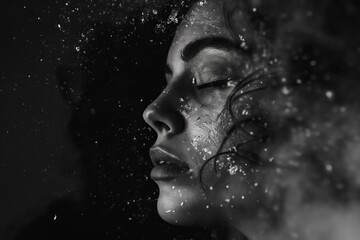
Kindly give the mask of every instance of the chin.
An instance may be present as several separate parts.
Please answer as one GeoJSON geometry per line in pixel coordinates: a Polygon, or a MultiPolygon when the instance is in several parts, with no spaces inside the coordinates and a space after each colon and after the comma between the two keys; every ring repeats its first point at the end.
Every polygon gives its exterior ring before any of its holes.
{"type": "Polygon", "coordinates": [[[197,187],[191,188],[187,186],[178,186],[167,183],[158,183],[160,192],[157,204],[157,209],[160,216],[163,220],[169,223],[174,225],[185,226],[206,226],[211,225],[211,222],[219,221],[218,220],[219,215],[216,214],[216,209],[210,206],[207,199],[204,196],[203,191],[201,187],[197,187]]]}

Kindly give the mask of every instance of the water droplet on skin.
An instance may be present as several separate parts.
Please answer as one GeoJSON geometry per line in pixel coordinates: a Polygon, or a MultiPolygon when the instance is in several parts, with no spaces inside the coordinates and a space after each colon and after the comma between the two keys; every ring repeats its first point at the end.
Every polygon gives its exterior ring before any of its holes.
{"type": "Polygon", "coordinates": [[[228,81],[227,83],[227,87],[235,87],[235,85],[233,81],[228,81]]]}
{"type": "Polygon", "coordinates": [[[232,165],[234,166],[229,166],[231,167],[227,170],[229,171],[230,175],[235,175],[236,174],[238,170],[238,166],[236,165],[232,165]]]}
{"type": "Polygon", "coordinates": [[[197,82],[196,78],[192,78],[192,84],[195,85],[197,84],[197,82]]]}
{"type": "Polygon", "coordinates": [[[204,148],[203,151],[208,154],[211,155],[212,154],[212,150],[211,152],[208,148],[204,148]]]}
{"type": "Polygon", "coordinates": [[[205,0],[204,1],[200,1],[199,4],[201,6],[202,6],[208,2],[205,0]]]}

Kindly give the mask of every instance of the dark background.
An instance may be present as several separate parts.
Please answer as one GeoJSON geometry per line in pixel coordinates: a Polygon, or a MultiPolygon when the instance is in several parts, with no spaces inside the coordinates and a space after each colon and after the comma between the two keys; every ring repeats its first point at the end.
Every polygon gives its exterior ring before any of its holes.
{"type": "Polygon", "coordinates": [[[1,122],[1,143],[0,147],[1,157],[0,174],[1,204],[0,227],[2,232],[13,223],[27,222],[44,211],[51,201],[62,198],[70,193],[77,192],[82,185],[78,175],[79,167],[78,159],[79,153],[71,142],[67,132],[67,123],[70,118],[71,112],[67,107],[60,94],[54,73],[65,51],[56,26],[60,9],[57,8],[55,3],[46,3],[38,1],[29,2],[25,1],[6,1],[2,3],[0,18],[1,29],[0,86],[1,122]]]}
{"type": "Polygon", "coordinates": [[[166,55],[175,28],[187,6],[158,1],[32,1],[19,0],[2,2],[0,18],[1,31],[0,100],[1,107],[0,128],[0,192],[0,239],[139,239],[154,236],[158,239],[189,238],[195,236],[191,230],[173,227],[166,224],[158,217],[156,210],[157,186],[148,177],[152,165],[148,157],[148,149],[155,139],[155,135],[142,119],[142,111],[159,93],[164,82],[162,73],[166,55]]]}
{"type": "MultiPolygon", "coordinates": [[[[177,24],[188,7],[187,1],[139,0],[116,0],[46,1],[7,0],[2,2],[0,13],[1,48],[0,59],[0,239],[202,239],[209,239],[208,232],[171,226],[160,219],[156,211],[157,185],[148,178],[152,165],[148,157],[148,150],[155,139],[155,133],[142,121],[142,111],[160,93],[164,83],[163,71],[166,54],[177,24]]],[[[331,100],[358,113],[359,38],[357,2],[350,0],[346,1],[302,1],[309,8],[299,9],[296,4],[284,5],[285,12],[294,13],[289,15],[291,22],[284,19],[284,28],[274,32],[281,34],[290,26],[294,31],[295,37],[289,40],[294,46],[294,53],[287,51],[283,55],[294,54],[293,72],[308,80],[309,94],[326,97],[327,90],[332,90],[336,97],[331,100]],[[312,58],[318,62],[316,69],[308,63],[312,58]],[[306,17],[296,19],[296,13],[306,17]]],[[[274,10],[269,17],[278,20],[278,10],[274,10]]],[[[312,106],[311,99],[305,102],[302,96],[301,100],[304,106],[312,106]]],[[[283,40],[282,35],[273,38],[283,40]]]]}

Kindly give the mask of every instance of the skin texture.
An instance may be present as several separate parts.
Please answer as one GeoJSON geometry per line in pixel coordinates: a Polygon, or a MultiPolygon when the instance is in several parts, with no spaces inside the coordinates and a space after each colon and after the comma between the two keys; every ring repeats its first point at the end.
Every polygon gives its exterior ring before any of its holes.
{"type": "MultiPolygon", "coordinates": [[[[254,235],[249,231],[258,231],[257,227],[252,227],[253,223],[258,221],[257,217],[268,218],[262,205],[265,205],[264,188],[260,179],[261,174],[246,161],[234,162],[228,155],[221,158],[217,167],[219,171],[215,173],[212,164],[207,164],[202,174],[205,183],[205,190],[199,180],[201,168],[208,159],[216,154],[227,131],[232,125],[229,115],[225,113],[221,113],[224,108],[226,101],[236,83],[208,88],[197,89],[203,84],[229,78],[238,79],[252,72],[252,67],[245,63],[249,62],[245,56],[231,50],[211,48],[206,48],[190,61],[186,62],[181,57],[181,53],[186,45],[193,41],[207,37],[222,37],[234,42],[232,34],[226,26],[221,1],[210,0],[203,4],[196,3],[179,26],[168,54],[167,63],[171,71],[166,74],[167,86],[157,99],[144,111],[144,119],[157,133],[157,139],[154,145],[165,149],[179,158],[189,166],[191,173],[168,181],[157,181],[160,192],[158,202],[158,212],[163,219],[172,224],[191,226],[198,225],[214,226],[221,225],[231,226],[249,235],[254,235]]],[[[240,133],[235,137],[230,138],[224,149],[230,149],[237,143],[249,140],[248,134],[240,133]]],[[[251,111],[253,103],[251,98],[244,97],[238,107],[237,111],[251,111]]],[[[254,225],[264,229],[264,223],[254,225]]]]}
{"type": "Polygon", "coordinates": [[[357,126],[346,123],[353,121],[351,106],[346,106],[344,97],[351,88],[343,88],[344,82],[337,79],[353,74],[348,60],[342,61],[343,50],[334,43],[341,38],[341,31],[348,29],[338,24],[338,18],[333,17],[339,6],[329,3],[333,12],[321,2],[317,5],[310,1],[287,1],[275,3],[269,1],[223,0],[230,5],[226,12],[231,17],[224,21],[221,1],[207,0],[195,4],[179,27],[169,51],[167,62],[171,71],[166,72],[167,88],[144,112],[144,119],[156,130],[158,137],[154,146],[163,147],[176,156],[191,169],[189,174],[167,181],[157,181],[160,190],[158,209],[160,216],[170,224],[189,225],[224,226],[229,233],[219,239],[242,239],[241,232],[249,239],[353,239],[345,236],[356,236],[357,226],[351,229],[350,224],[358,223],[357,216],[349,222],[342,214],[348,212],[358,213],[358,207],[352,206],[351,201],[358,203],[358,186],[354,185],[344,164],[354,158],[347,153],[358,149],[354,143],[350,149],[344,145],[351,141],[348,136],[356,132],[357,126]],[[188,43],[210,36],[221,37],[234,42],[245,41],[249,51],[242,52],[207,47],[189,62],[180,57],[188,43]],[[265,90],[241,95],[232,105],[235,119],[222,109],[234,88],[246,92],[261,87],[261,80],[269,82],[270,76],[261,76],[260,80],[243,86],[243,80],[253,73],[266,68],[275,73],[274,84],[265,90]],[[250,152],[259,156],[259,166],[246,159],[223,155],[213,164],[207,161],[219,151],[223,152],[240,145],[237,152],[250,152]],[[234,124],[244,122],[249,118],[265,123],[266,141],[241,145],[254,137],[261,135],[262,129],[253,125],[239,126],[233,134],[227,134],[234,124]],[[215,84],[213,88],[200,88],[204,84],[229,78],[242,80],[223,86],[215,84]],[[345,227],[341,237],[335,236],[341,231],[340,226],[345,227]],[[226,144],[220,149],[223,138],[227,138],[226,144]],[[201,176],[205,186],[198,180],[201,176]],[[332,32],[330,25],[336,30],[332,32]]]}

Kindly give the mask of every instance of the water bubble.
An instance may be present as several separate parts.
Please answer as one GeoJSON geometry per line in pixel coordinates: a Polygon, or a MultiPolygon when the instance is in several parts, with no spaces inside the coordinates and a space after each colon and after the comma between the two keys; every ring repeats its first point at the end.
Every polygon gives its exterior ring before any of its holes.
{"type": "Polygon", "coordinates": [[[290,93],[290,89],[285,86],[282,88],[282,92],[284,95],[288,95],[290,93]]]}
{"type": "Polygon", "coordinates": [[[178,12],[177,10],[173,10],[168,18],[167,23],[168,24],[173,23],[177,24],[175,23],[178,23],[178,17],[177,19],[178,12]]]}
{"type": "Polygon", "coordinates": [[[332,172],[333,168],[332,165],[328,164],[326,166],[326,171],[328,172],[332,172]]]}
{"type": "Polygon", "coordinates": [[[326,93],[325,94],[328,99],[332,99],[334,95],[335,94],[331,91],[326,91],[326,93]]]}

